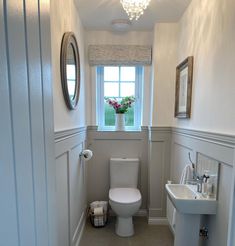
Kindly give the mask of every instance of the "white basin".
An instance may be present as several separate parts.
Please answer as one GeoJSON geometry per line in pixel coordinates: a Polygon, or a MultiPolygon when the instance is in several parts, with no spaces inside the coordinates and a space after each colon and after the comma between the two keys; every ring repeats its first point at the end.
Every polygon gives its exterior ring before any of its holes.
{"type": "Polygon", "coordinates": [[[166,184],[166,187],[167,193],[170,199],[177,210],[179,212],[185,214],[216,214],[217,204],[217,203],[216,199],[212,198],[206,198],[202,196],[202,194],[195,191],[196,186],[192,185],[176,184],[166,184]]]}

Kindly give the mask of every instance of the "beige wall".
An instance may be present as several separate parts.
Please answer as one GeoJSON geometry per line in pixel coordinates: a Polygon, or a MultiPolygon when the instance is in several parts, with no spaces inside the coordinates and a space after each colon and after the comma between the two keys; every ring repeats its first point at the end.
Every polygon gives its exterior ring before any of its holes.
{"type": "Polygon", "coordinates": [[[235,17],[234,13],[235,5],[235,0],[193,0],[189,7],[183,16],[179,23],[179,36],[178,63],[188,56],[193,55],[195,59],[194,67],[193,86],[192,109],[192,116],[190,120],[173,120],[173,125],[179,127],[190,128],[214,132],[233,134],[235,133],[235,114],[234,110],[235,100],[235,87],[234,78],[235,56],[235,34],[234,29],[235,17]]]}
{"type": "Polygon", "coordinates": [[[75,5],[73,0],[51,0],[51,28],[52,50],[52,64],[53,86],[54,117],[54,127],[55,131],[73,128],[80,126],[84,126],[86,122],[85,107],[85,86],[84,71],[85,67],[84,56],[84,32],[79,16],[78,11],[75,5]],[[61,85],[60,72],[60,50],[63,33],[69,31],[74,32],[78,43],[80,53],[81,69],[81,80],[80,97],[77,109],[75,110],[68,110],[64,101],[61,85]]]}
{"type": "Polygon", "coordinates": [[[139,31],[121,32],[101,31],[86,31],[86,37],[87,45],[90,44],[109,44],[118,45],[122,44],[137,45],[152,45],[152,32],[150,31],[139,31]]]}
{"type": "Polygon", "coordinates": [[[231,134],[235,134],[235,114],[233,108],[235,104],[235,84],[233,79],[235,63],[235,34],[234,29],[235,17],[234,13],[235,3],[233,0],[221,0],[217,1],[199,0],[193,0],[186,11],[178,24],[171,23],[165,24],[156,24],[154,31],[154,47],[153,62],[154,66],[153,79],[153,99],[152,122],[152,126],[167,126],[171,125],[179,127],[215,132],[231,134]],[[179,119],[174,118],[175,69],[176,65],[192,54],[195,60],[194,67],[192,105],[192,114],[190,119],[179,119]]]}
{"type": "Polygon", "coordinates": [[[174,100],[175,78],[175,69],[177,61],[177,55],[178,33],[178,23],[159,23],[155,25],[154,31],[153,52],[153,63],[152,86],[152,97],[151,126],[172,126],[172,116],[174,113],[174,100]]]}

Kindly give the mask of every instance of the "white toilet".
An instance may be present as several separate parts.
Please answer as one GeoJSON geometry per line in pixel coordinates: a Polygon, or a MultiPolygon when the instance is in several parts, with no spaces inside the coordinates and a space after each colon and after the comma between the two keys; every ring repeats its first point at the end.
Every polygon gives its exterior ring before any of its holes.
{"type": "Polygon", "coordinates": [[[138,211],[141,205],[141,194],[137,187],[138,179],[139,159],[121,158],[110,158],[110,179],[109,202],[112,209],[117,215],[116,228],[116,234],[122,237],[128,237],[134,235],[134,229],[132,220],[132,216],[138,211]]]}

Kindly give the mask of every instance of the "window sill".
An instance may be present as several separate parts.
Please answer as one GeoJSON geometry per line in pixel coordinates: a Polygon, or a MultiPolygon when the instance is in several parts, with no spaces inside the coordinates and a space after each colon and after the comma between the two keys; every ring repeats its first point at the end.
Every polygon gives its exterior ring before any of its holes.
{"type": "Polygon", "coordinates": [[[100,128],[98,127],[97,131],[100,132],[140,132],[143,130],[141,128],[133,129],[128,129],[128,128],[122,131],[116,130],[113,128],[100,128]]]}

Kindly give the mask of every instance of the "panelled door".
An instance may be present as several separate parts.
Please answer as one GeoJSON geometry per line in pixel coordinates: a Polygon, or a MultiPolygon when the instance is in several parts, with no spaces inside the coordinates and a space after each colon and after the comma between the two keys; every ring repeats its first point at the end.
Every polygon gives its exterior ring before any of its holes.
{"type": "Polygon", "coordinates": [[[0,0],[0,7],[0,246],[55,246],[53,230],[53,210],[54,158],[52,95],[51,72],[50,47],[50,37],[49,0],[0,0]]]}

